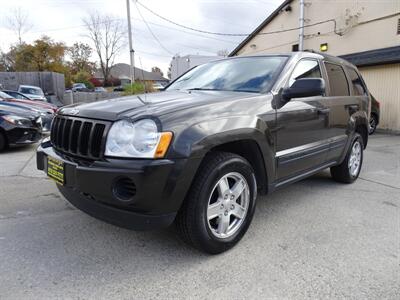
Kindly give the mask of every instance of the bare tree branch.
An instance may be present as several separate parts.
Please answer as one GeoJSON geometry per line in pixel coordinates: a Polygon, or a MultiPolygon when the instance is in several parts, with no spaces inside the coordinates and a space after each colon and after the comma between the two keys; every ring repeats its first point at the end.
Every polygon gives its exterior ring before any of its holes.
{"type": "Polygon", "coordinates": [[[109,80],[110,71],[116,57],[119,53],[124,44],[125,36],[125,32],[123,24],[120,20],[114,20],[110,15],[100,15],[97,11],[88,15],[85,19],[84,17],[83,22],[87,30],[86,36],[91,40],[94,45],[94,48],[100,60],[100,67],[105,80],[109,80]]]}
{"type": "Polygon", "coordinates": [[[6,24],[7,27],[11,30],[17,35],[19,44],[22,44],[22,36],[26,33],[32,28],[32,24],[29,20],[28,15],[29,14],[19,7],[14,9],[10,15],[6,18],[7,23],[6,24]]]}

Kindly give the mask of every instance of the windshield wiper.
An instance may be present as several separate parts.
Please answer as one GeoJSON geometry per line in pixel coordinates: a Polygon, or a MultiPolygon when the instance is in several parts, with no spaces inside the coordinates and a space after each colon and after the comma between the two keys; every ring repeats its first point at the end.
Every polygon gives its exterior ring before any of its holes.
{"type": "Polygon", "coordinates": [[[193,90],[201,90],[210,91],[211,90],[218,91],[218,89],[203,88],[189,88],[191,89],[186,89],[190,91],[193,90]]]}

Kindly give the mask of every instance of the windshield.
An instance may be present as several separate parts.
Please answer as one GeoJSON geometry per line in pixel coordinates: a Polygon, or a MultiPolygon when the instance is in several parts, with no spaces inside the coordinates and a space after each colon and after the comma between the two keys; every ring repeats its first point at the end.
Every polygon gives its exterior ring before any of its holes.
{"type": "Polygon", "coordinates": [[[264,91],[268,91],[272,86],[280,69],[286,61],[288,57],[280,56],[271,56],[269,57],[244,57],[224,60],[212,62],[207,64],[201,65],[191,70],[182,76],[169,86],[166,90],[217,90],[226,91],[249,92],[259,93],[264,91]]]}
{"type": "Polygon", "coordinates": [[[34,95],[38,95],[43,96],[43,92],[39,89],[25,87],[21,87],[20,90],[21,93],[34,95]]]}
{"type": "Polygon", "coordinates": [[[5,99],[13,99],[13,97],[1,91],[0,92],[0,98],[5,99]]]}

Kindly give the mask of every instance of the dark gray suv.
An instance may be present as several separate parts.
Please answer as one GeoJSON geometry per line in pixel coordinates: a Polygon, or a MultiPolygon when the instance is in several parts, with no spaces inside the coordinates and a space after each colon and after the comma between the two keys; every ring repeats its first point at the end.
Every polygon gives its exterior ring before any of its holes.
{"type": "Polygon", "coordinates": [[[356,181],[361,169],[364,150],[368,141],[368,122],[370,111],[370,95],[356,67],[341,59],[323,54],[304,52],[229,58],[196,67],[177,79],[162,92],[121,98],[61,108],[52,124],[51,139],[43,142],[37,151],[37,166],[56,181],[60,192],[76,207],[97,218],[116,225],[138,230],[159,228],[175,223],[184,240],[202,250],[211,253],[220,253],[234,246],[247,231],[255,210],[257,194],[266,194],[329,167],[334,180],[346,183],[356,181]]]}

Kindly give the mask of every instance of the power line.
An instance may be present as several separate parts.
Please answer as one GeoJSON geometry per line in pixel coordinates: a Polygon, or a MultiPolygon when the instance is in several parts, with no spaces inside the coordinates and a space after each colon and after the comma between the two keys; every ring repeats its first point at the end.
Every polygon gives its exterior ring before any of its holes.
{"type": "MultiPolygon", "coordinates": [[[[174,21],[160,15],[138,1],[134,2],[138,4],[148,11],[159,18],[165,21],[175,25],[186,29],[189,30],[206,34],[224,36],[231,36],[242,37],[246,36],[246,37],[250,35],[249,33],[226,33],[214,32],[198,29],[184,25],[178,23],[174,21]]],[[[298,30],[301,28],[306,28],[315,26],[330,22],[333,22],[335,27],[335,34],[336,32],[336,20],[334,19],[330,19],[310,24],[299,27],[297,27],[286,29],[275,31],[258,33],[257,35],[267,35],[287,32],[291,31],[298,30]]]]}
{"type": "Polygon", "coordinates": [[[136,2],[134,2],[135,4],[135,6],[142,20],[145,24],[148,30],[156,41],[160,46],[160,47],[168,53],[172,55],[175,55],[165,47],[153,32],[150,27],[149,25],[144,18],[139,8],[136,4],[136,2]]]}
{"type": "Polygon", "coordinates": [[[164,17],[155,12],[138,1],[134,2],[138,4],[148,11],[159,18],[163,19],[163,20],[175,25],[189,30],[207,34],[217,35],[226,36],[246,36],[249,34],[242,34],[224,33],[212,32],[199,29],[183,25],[164,17]]]}

